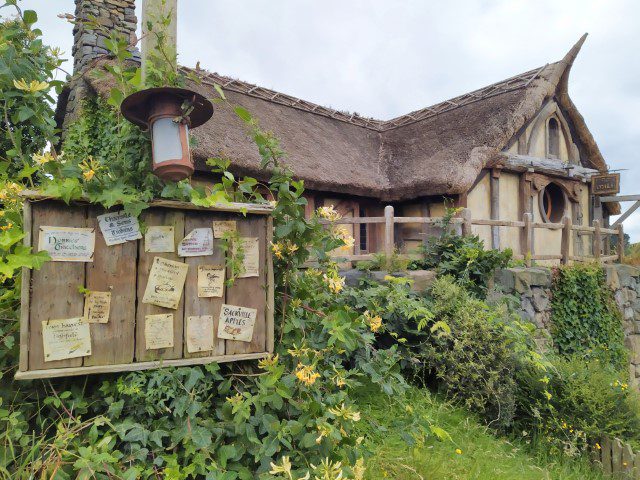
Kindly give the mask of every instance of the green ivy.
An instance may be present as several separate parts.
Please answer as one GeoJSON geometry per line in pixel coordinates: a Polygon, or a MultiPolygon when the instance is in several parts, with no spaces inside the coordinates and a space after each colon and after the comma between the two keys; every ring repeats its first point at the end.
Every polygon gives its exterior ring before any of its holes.
{"type": "Polygon", "coordinates": [[[566,356],[579,355],[587,359],[595,358],[621,368],[626,366],[627,355],[624,345],[624,335],[621,316],[614,299],[613,292],[606,282],[605,272],[602,267],[596,264],[577,264],[572,266],[563,266],[554,270],[552,290],[552,335],[554,343],[560,354],[566,356]]]}

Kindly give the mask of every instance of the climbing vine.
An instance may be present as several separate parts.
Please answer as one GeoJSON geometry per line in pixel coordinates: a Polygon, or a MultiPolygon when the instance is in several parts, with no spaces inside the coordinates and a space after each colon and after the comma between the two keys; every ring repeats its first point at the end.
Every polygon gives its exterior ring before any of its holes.
{"type": "Polygon", "coordinates": [[[607,284],[604,271],[601,266],[594,264],[577,264],[572,266],[565,266],[555,269],[552,288],[552,334],[554,343],[560,354],[567,356],[580,355],[587,359],[598,359],[622,368],[625,364],[627,354],[624,346],[624,336],[621,315],[616,305],[612,290],[607,284]]]}

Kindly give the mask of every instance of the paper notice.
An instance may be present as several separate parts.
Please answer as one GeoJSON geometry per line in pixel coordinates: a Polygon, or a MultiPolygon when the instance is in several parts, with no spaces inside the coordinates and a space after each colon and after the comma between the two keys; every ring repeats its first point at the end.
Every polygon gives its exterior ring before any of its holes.
{"type": "Polygon", "coordinates": [[[178,245],[178,256],[183,257],[202,256],[213,255],[213,234],[211,228],[196,228],[189,233],[178,245]]]}
{"type": "Polygon", "coordinates": [[[198,291],[198,297],[202,298],[211,297],[222,297],[224,289],[225,271],[225,267],[221,265],[198,265],[198,279],[197,283],[198,291]]]}
{"type": "Polygon", "coordinates": [[[218,328],[218,337],[220,338],[246,342],[251,342],[252,336],[258,310],[250,308],[223,304],[220,313],[218,328]]]}
{"type": "Polygon", "coordinates": [[[48,251],[52,261],[89,262],[93,262],[93,258],[95,243],[95,229],[91,228],[82,228],[41,226],[39,230],[39,236],[38,251],[48,251]]]}
{"type": "MultiPolygon", "coordinates": [[[[237,277],[240,278],[257,277],[259,274],[260,257],[259,252],[259,239],[255,237],[241,237],[238,242],[241,246],[241,250],[244,256],[243,259],[243,272],[237,277]]],[[[234,242],[234,256],[236,253],[236,247],[234,242]]]]}
{"type": "Polygon", "coordinates": [[[166,348],[171,348],[174,346],[173,325],[173,314],[158,314],[154,315],[145,315],[145,346],[146,350],[150,350],[166,348]]]}
{"type": "Polygon", "coordinates": [[[149,226],[145,234],[145,252],[154,253],[169,253],[175,251],[174,228],[173,226],[149,226]]]}
{"type": "Polygon", "coordinates": [[[127,214],[123,211],[102,214],[97,216],[98,222],[106,244],[110,246],[124,243],[130,240],[136,240],[142,238],[137,218],[127,214]]]}
{"type": "Polygon", "coordinates": [[[235,219],[231,221],[213,221],[213,228],[214,238],[222,238],[226,232],[234,232],[237,228],[235,219]]]}
{"type": "Polygon", "coordinates": [[[85,295],[84,314],[85,321],[89,323],[108,323],[110,310],[111,292],[99,292],[91,291],[85,295]]]}
{"type": "Polygon", "coordinates": [[[91,347],[90,326],[82,317],[76,318],[42,321],[42,329],[44,358],[44,362],[81,357],[91,355],[91,347]]]}
{"type": "Polygon", "coordinates": [[[160,257],[155,257],[153,263],[149,276],[142,302],[156,305],[167,308],[177,309],[179,304],[187,273],[188,265],[184,263],[170,260],[160,257]]]}
{"type": "Polygon", "coordinates": [[[187,316],[187,349],[188,353],[207,351],[211,351],[214,347],[213,316],[209,315],[203,316],[187,316]]]}

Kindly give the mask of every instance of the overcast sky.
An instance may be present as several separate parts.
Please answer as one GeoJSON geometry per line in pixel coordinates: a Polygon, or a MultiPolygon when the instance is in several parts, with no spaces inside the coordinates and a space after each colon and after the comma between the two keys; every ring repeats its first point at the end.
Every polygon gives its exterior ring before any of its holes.
{"type": "MultiPolygon", "coordinates": [[[[203,68],[297,96],[323,105],[385,120],[424,107],[562,58],[584,32],[590,33],[571,73],[569,91],[612,169],[630,169],[622,173],[622,194],[640,194],[640,166],[637,159],[640,148],[640,2],[633,0],[494,0],[443,1],[409,0],[179,0],[178,50],[181,64],[193,67],[199,59],[203,68]]],[[[47,43],[59,46],[71,57],[72,27],[56,17],[58,13],[74,11],[73,0],[23,0],[23,6],[38,11],[47,43]]],[[[640,210],[624,223],[634,242],[640,240],[640,210]]]]}

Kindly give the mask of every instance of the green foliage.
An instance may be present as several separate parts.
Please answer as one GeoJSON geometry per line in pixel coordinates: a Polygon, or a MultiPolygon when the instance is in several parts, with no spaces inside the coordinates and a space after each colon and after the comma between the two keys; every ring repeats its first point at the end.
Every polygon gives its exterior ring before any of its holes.
{"type": "Polygon", "coordinates": [[[412,262],[409,269],[436,269],[440,275],[448,275],[454,277],[459,284],[480,298],[485,298],[487,291],[487,283],[496,269],[507,267],[513,253],[509,248],[503,251],[495,250],[486,250],[483,243],[478,236],[465,236],[457,235],[451,225],[452,218],[457,213],[457,209],[448,209],[441,226],[442,232],[439,237],[431,237],[422,249],[422,259],[412,262]]]}
{"type": "Polygon", "coordinates": [[[582,357],[553,358],[553,365],[544,376],[526,369],[521,370],[518,374],[518,382],[521,386],[518,402],[520,427],[536,433],[540,441],[549,444],[554,450],[570,456],[575,456],[589,450],[605,436],[612,438],[617,437],[637,444],[640,439],[640,395],[626,383],[625,375],[595,359],[587,361],[582,357]]]}
{"type": "Polygon", "coordinates": [[[411,261],[398,253],[395,250],[389,259],[384,253],[378,253],[374,254],[374,258],[371,260],[361,261],[357,262],[356,267],[357,269],[365,271],[376,271],[387,270],[390,272],[399,272],[406,271],[409,267],[411,261]]]}
{"type": "Polygon", "coordinates": [[[604,270],[598,264],[578,264],[571,266],[563,266],[555,270],[552,289],[552,335],[554,343],[560,354],[568,356],[579,355],[586,359],[597,358],[604,362],[622,368],[626,366],[627,354],[625,349],[621,315],[616,305],[612,290],[606,283],[604,270]]]}

